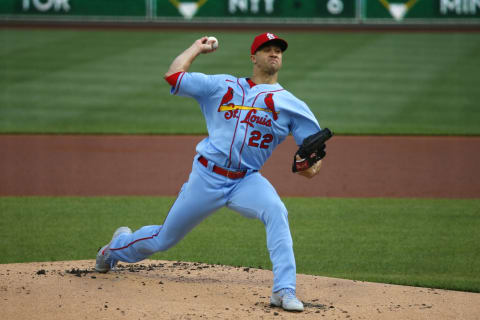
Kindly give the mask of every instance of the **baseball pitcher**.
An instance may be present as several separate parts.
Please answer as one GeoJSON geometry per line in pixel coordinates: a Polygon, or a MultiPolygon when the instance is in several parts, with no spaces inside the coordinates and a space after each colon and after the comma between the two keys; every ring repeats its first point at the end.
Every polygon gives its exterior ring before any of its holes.
{"type": "Polygon", "coordinates": [[[213,54],[219,45],[215,38],[202,37],[174,59],[164,77],[171,86],[171,94],[193,98],[197,101],[207,125],[208,136],[198,144],[189,179],[183,186],[175,202],[162,225],[145,226],[133,233],[127,226],[116,230],[112,240],[97,252],[96,268],[97,272],[106,272],[115,266],[118,261],[134,263],[144,259],[157,252],[166,250],[178,243],[184,236],[203,220],[218,209],[225,206],[249,218],[259,219],[265,225],[268,250],[273,267],[273,283],[271,304],[289,311],[303,311],[304,306],[296,296],[296,267],[286,208],[272,185],[259,171],[274,149],[291,133],[300,149],[294,154],[292,171],[308,178],[315,176],[319,171],[322,159],[325,155],[325,143],[332,135],[328,129],[322,130],[308,106],[277,83],[278,73],[282,66],[283,54],[288,46],[287,42],[271,33],[264,33],[255,37],[250,48],[250,57],[253,68],[252,77],[240,78],[226,74],[210,75],[188,72],[194,60],[201,54],[213,54]]]}

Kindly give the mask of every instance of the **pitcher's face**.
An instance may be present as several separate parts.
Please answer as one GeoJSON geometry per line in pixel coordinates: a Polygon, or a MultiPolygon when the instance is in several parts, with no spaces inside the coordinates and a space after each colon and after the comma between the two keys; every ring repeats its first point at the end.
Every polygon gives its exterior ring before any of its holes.
{"type": "Polygon", "coordinates": [[[271,45],[266,45],[258,49],[255,54],[250,57],[256,68],[257,68],[263,72],[270,75],[277,73],[280,69],[282,65],[282,52],[281,48],[273,44],[269,44],[271,45]]]}

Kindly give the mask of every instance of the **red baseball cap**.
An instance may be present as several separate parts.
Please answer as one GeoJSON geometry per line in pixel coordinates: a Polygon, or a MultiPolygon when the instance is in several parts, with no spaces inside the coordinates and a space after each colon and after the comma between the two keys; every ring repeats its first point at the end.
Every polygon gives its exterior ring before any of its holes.
{"type": "Polygon", "coordinates": [[[251,54],[254,55],[256,51],[257,51],[259,47],[268,42],[273,42],[279,46],[281,48],[282,52],[286,50],[288,46],[288,43],[284,40],[272,33],[264,33],[255,37],[255,38],[251,46],[251,54]]]}

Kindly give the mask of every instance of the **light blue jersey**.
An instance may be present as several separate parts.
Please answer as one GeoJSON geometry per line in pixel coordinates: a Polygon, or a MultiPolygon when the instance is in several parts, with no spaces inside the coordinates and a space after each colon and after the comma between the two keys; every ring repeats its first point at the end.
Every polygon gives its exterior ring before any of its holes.
{"type": "Polygon", "coordinates": [[[218,165],[226,168],[260,170],[277,145],[283,141],[291,132],[298,146],[306,137],[319,131],[320,127],[313,114],[304,102],[298,99],[278,84],[261,84],[251,87],[246,78],[237,78],[230,75],[207,75],[200,73],[182,73],[178,78],[176,86],[172,88],[171,92],[176,95],[195,98],[199,104],[207,124],[208,136],[197,145],[197,152],[218,165]]]}
{"type": "MultiPolygon", "coordinates": [[[[260,220],[265,225],[267,245],[273,267],[273,292],[286,288],[294,290],[296,286],[296,268],[287,210],[274,188],[258,171],[269,157],[276,146],[292,133],[298,145],[302,144],[304,138],[319,131],[320,127],[313,114],[303,102],[296,98],[278,84],[270,85],[265,84],[253,85],[245,78],[238,78],[228,75],[207,75],[199,73],[180,73],[171,91],[172,94],[195,98],[199,103],[207,124],[208,136],[197,145],[197,154],[193,162],[189,179],[182,187],[176,200],[162,225],[153,225],[143,227],[132,234],[123,234],[111,241],[108,252],[110,261],[138,262],[159,251],[165,251],[176,244],[204,219],[220,208],[227,207],[246,217],[260,220]]],[[[249,240],[239,237],[238,242],[249,240]]],[[[215,251],[215,242],[210,247],[215,251]]]]}

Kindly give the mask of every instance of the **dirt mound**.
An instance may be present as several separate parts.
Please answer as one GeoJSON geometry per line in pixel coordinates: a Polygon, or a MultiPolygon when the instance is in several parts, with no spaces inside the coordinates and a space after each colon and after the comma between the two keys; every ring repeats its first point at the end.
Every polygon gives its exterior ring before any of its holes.
{"type": "Polygon", "coordinates": [[[116,272],[100,274],[93,271],[94,260],[13,264],[0,264],[0,307],[3,319],[201,319],[260,319],[267,318],[284,319],[426,319],[477,319],[480,312],[480,294],[353,281],[306,275],[297,275],[297,293],[307,309],[302,313],[290,313],[269,305],[272,276],[271,271],[249,268],[181,262],[147,260],[141,263],[132,265],[125,264],[119,265],[116,272]]]}

